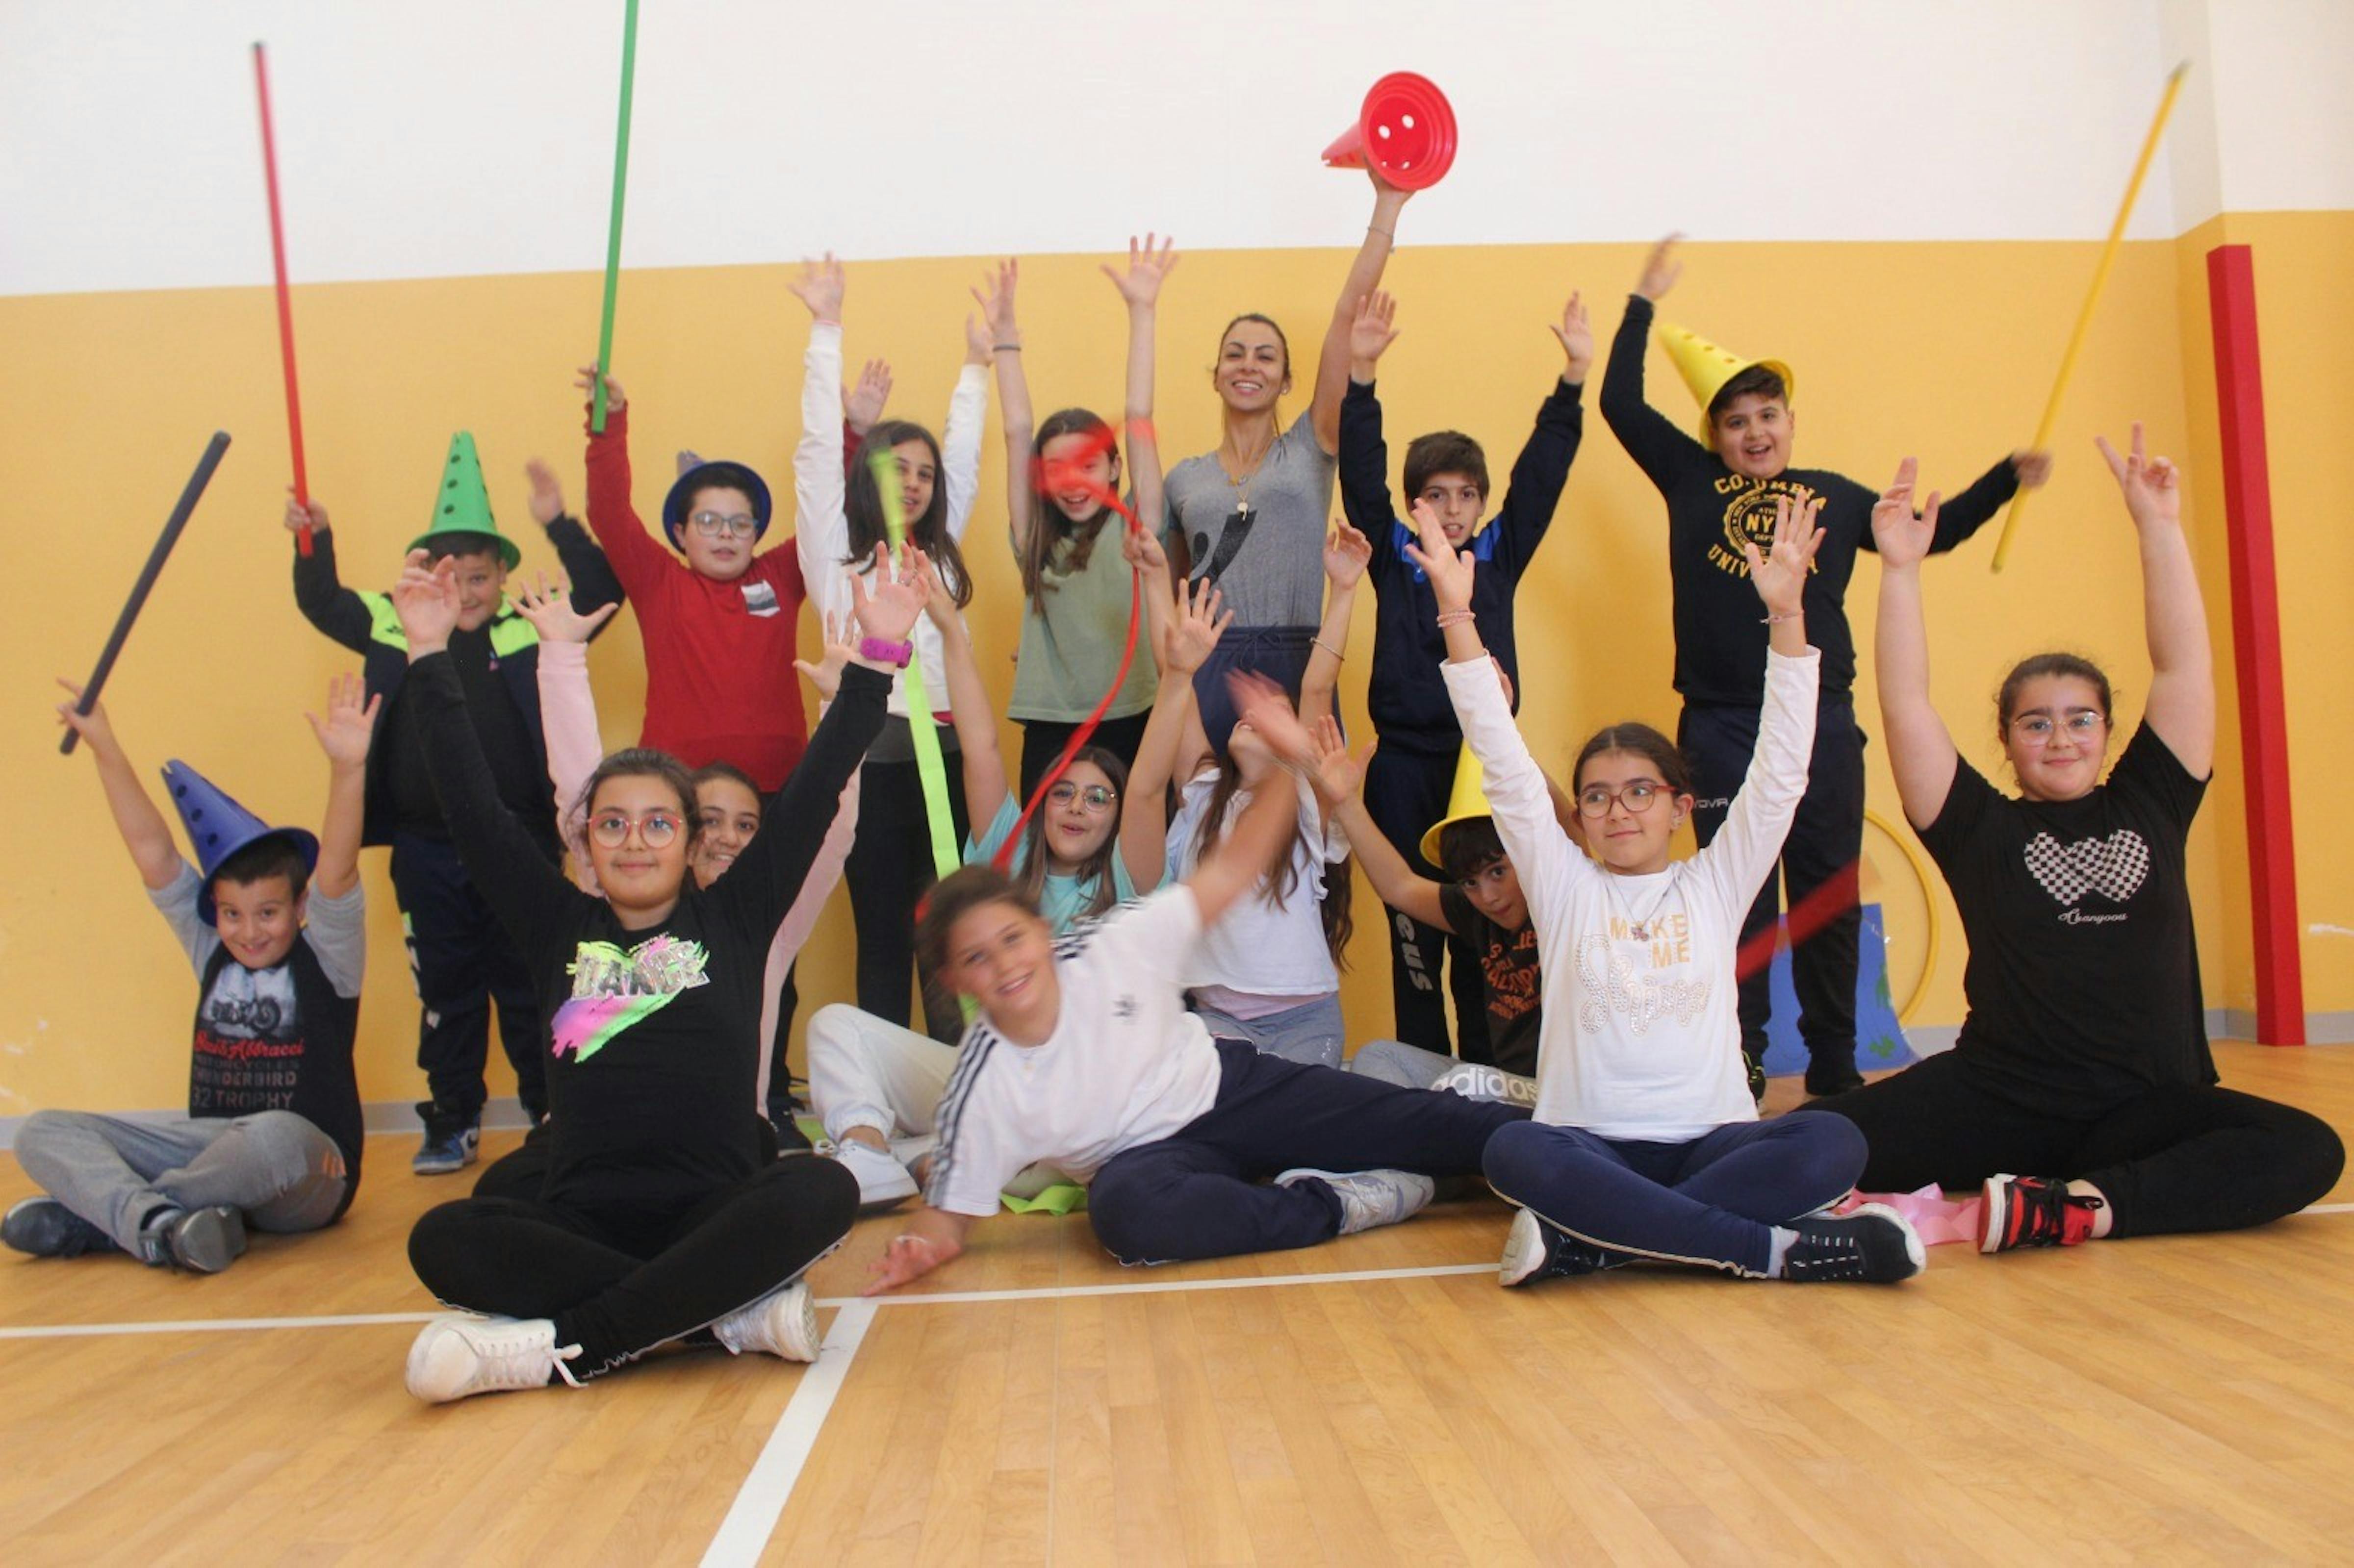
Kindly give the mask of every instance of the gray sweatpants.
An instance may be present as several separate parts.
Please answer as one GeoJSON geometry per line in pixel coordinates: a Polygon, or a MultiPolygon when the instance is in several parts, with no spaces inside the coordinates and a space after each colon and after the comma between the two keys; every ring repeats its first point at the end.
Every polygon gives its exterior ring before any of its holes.
{"type": "Polygon", "coordinates": [[[274,1110],[235,1118],[178,1117],[134,1119],[92,1113],[40,1110],[27,1118],[16,1138],[15,1151],[24,1171],[50,1196],[107,1233],[128,1252],[138,1253],[142,1221],[159,1208],[192,1210],[222,1204],[239,1208],[249,1227],[265,1232],[297,1233],[323,1227],[336,1213],[346,1188],[345,1160],[337,1146],[310,1120],[289,1111],[274,1110]]]}

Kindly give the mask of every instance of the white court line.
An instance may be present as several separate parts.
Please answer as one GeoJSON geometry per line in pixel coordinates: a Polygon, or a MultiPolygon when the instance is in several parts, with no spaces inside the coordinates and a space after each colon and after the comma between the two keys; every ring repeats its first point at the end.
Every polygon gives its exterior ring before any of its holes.
{"type": "Polygon", "coordinates": [[[123,1334],[191,1332],[326,1328],[427,1322],[438,1313],[415,1312],[308,1317],[258,1318],[0,1327],[0,1340],[123,1334]]]}
{"type": "Polygon", "coordinates": [[[856,1299],[842,1305],[822,1342],[819,1358],[803,1374],[701,1561],[705,1568],[722,1568],[756,1563],[774,1531],[875,1314],[873,1302],[856,1299]]]}
{"type": "Polygon", "coordinates": [[[1116,1284],[885,1296],[876,1298],[820,1298],[819,1306],[847,1306],[864,1300],[875,1306],[905,1307],[935,1304],[964,1304],[1187,1291],[1274,1287],[1444,1277],[1493,1272],[1499,1266],[1491,1262],[1377,1270],[1116,1284]]]}

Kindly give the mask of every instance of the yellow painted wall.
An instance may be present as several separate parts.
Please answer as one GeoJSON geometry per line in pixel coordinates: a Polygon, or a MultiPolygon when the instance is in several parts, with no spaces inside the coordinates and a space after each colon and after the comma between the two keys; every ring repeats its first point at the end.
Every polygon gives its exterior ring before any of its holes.
{"type": "MultiPolygon", "coordinates": [[[[279,508],[288,472],[269,293],[241,290],[0,299],[10,369],[0,399],[0,460],[16,550],[0,652],[16,853],[0,891],[0,1116],[48,1106],[166,1107],[182,1095],[190,979],[117,845],[86,759],[56,757],[48,677],[85,672],[170,503],[216,425],[239,438],[135,634],[108,695],[122,737],[143,770],[182,755],[266,815],[312,821],[324,772],[299,714],[349,660],[308,629],[292,607],[279,508]]],[[[1666,314],[1744,350],[1788,357],[1800,374],[1799,456],[1874,482],[1915,452],[1931,483],[1956,489],[2031,433],[2096,246],[1994,244],[1698,245],[1666,314]]],[[[297,291],[312,488],[334,511],[346,573],[379,584],[424,519],[450,430],[475,432],[504,524],[525,538],[527,567],[553,563],[523,508],[522,461],[547,454],[579,501],[579,425],[569,370],[592,354],[599,279],[575,274],[306,287],[297,291]]],[[[2014,656],[2052,643],[2084,649],[2116,672],[2128,723],[2145,685],[2132,537],[2088,440],[2143,416],[2157,447],[2211,467],[2199,436],[2205,317],[2186,241],[2127,247],[2069,397],[2054,484],[2039,498],[2008,574],[1989,576],[1990,532],[1931,573],[1937,690],[1972,760],[1994,766],[1989,693],[2014,656]]],[[[1672,721],[1667,582],[1658,498],[1594,415],[1553,534],[1522,590],[1525,719],[1540,756],[1564,761],[1587,729],[1617,717],[1672,721]]],[[[1545,325],[1572,285],[1585,289],[1606,347],[1639,247],[1413,248],[1392,263],[1405,334],[1384,368],[1390,427],[1399,439],[1446,423],[1481,436],[1500,476],[1560,359],[1545,325]]],[[[641,506],[653,510],[679,446],[753,461],[787,493],[805,316],[777,267],[631,272],[624,281],[615,370],[631,390],[641,506]]],[[[2353,874],[2314,853],[2348,772],[2328,684],[2350,630],[2338,608],[2351,541],[2320,515],[2298,529],[2292,500],[2321,492],[2325,366],[2344,361],[2347,216],[2257,220],[2270,355],[2296,301],[2326,313],[2338,350],[2286,344],[2271,362],[2275,493],[2300,545],[2283,578],[2296,643],[2291,672],[2310,908],[2354,907],[2353,874]]],[[[1270,311],[1310,359],[1346,258],[1336,250],[1189,256],[1164,304],[1161,430],[1172,459],[1216,440],[1206,372],[1219,325],[1237,309],[1270,311]]],[[[955,373],[975,260],[926,260],[853,268],[849,352],[892,358],[900,415],[937,420],[955,373]]],[[[1025,263],[1026,355],[1039,405],[1117,406],[1122,319],[1091,258],[1025,263]]],[[[413,1006],[380,855],[369,855],[372,954],[363,1025],[361,1089],[369,1101],[414,1098],[413,1006]]],[[[992,429],[971,545],[983,664],[1002,696],[1015,640],[1015,576],[1002,540],[1001,467],[992,429]]],[[[2211,997],[2235,1001],[2231,872],[2217,863],[2238,842],[2228,781],[2203,817],[2192,851],[2211,997]]],[[[610,744],[631,740],[644,686],[635,628],[625,615],[591,658],[610,744]]],[[[1346,995],[1353,1038],[1387,1032],[1387,966],[1368,894],[1346,995]]],[[[847,994],[852,937],[839,900],[801,965],[804,1012],[847,994]]],[[[1922,932],[1904,872],[1889,857],[1898,981],[1917,969],[1922,932]]],[[[1919,1021],[1957,1022],[1961,952],[1949,933],[1919,1021]]],[[[2221,639],[2227,599],[2208,540],[2218,507],[2203,474],[2193,499],[2221,639]]],[[[1360,726],[1373,615],[1362,606],[1344,699],[1360,726]]],[[[1861,568],[1850,603],[1860,644],[1869,649],[1876,569],[1861,568]]],[[[1654,396],[1681,417],[1687,397],[1655,354],[1654,396]]],[[[1875,807],[1896,816],[1879,747],[1870,752],[1875,807]]],[[[2348,1007],[2347,986],[2310,978],[2313,1007],[2348,1007]]],[[[1859,695],[1873,729],[1869,662],[1859,695]]]]}

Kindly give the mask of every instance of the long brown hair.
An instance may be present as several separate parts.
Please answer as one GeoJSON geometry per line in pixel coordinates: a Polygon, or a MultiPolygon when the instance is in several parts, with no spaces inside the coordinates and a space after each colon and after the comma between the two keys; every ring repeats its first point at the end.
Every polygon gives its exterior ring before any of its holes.
{"type": "MultiPolygon", "coordinates": [[[[1127,808],[1128,768],[1116,754],[1101,747],[1087,747],[1076,753],[1073,761],[1089,763],[1105,773],[1116,794],[1110,832],[1102,844],[1081,862],[1073,874],[1087,892],[1087,905],[1074,916],[1075,920],[1099,917],[1119,904],[1114,857],[1119,853],[1122,815],[1127,808]]],[[[1030,817],[1023,840],[1023,863],[1012,875],[1013,885],[1034,909],[1041,906],[1050,854],[1044,842],[1048,814],[1043,807],[1030,817]]]]}
{"type": "Polygon", "coordinates": [[[930,450],[936,479],[929,505],[920,516],[906,519],[908,541],[927,553],[940,570],[959,609],[970,604],[973,588],[960,549],[947,525],[947,478],[938,440],[922,426],[905,420],[884,420],[871,427],[848,471],[843,499],[849,546],[843,564],[860,569],[872,561],[876,545],[887,542],[884,508],[871,462],[872,455],[914,440],[921,440],[930,450]]]}
{"type": "MultiPolygon", "coordinates": [[[[1338,969],[1347,969],[1344,948],[1353,933],[1352,891],[1353,874],[1350,860],[1324,863],[1324,895],[1319,906],[1320,921],[1329,953],[1338,969]]],[[[1243,789],[1240,770],[1228,753],[1212,753],[1217,774],[1193,840],[1190,860],[1196,866],[1214,851],[1222,835],[1231,804],[1243,789]]],[[[1277,866],[1260,879],[1258,896],[1269,905],[1284,906],[1297,890],[1299,878],[1294,856],[1285,854],[1277,866]]],[[[1320,858],[1323,849],[1320,832],[1311,836],[1311,823],[1303,819],[1295,829],[1298,840],[1320,858]]],[[[1270,788],[1291,788],[1289,775],[1278,772],[1267,781],[1270,788]]]]}
{"type": "Polygon", "coordinates": [[[1116,466],[1119,458],[1114,433],[1107,422],[1088,409],[1072,408],[1056,411],[1040,423],[1034,437],[1032,454],[1034,472],[1030,529],[1019,560],[1024,595],[1038,616],[1046,615],[1045,595],[1056,588],[1045,577],[1059,546],[1069,546],[1060,568],[1070,575],[1084,571],[1107,523],[1119,515],[1108,504],[1099,504],[1091,517],[1074,521],[1048,495],[1041,463],[1049,442],[1069,435],[1080,435],[1109,450],[1116,466]]]}

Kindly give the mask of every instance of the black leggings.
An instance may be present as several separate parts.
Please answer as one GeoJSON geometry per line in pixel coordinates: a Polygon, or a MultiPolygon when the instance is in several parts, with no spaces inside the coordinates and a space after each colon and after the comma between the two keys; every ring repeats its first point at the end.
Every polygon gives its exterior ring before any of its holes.
{"type": "Polygon", "coordinates": [[[591,1378],[711,1324],[791,1282],[843,1240],[855,1217],[859,1188],[850,1171],[832,1160],[805,1157],[779,1160],[693,1206],[658,1234],[621,1235],[590,1215],[519,1197],[473,1197],[440,1205],[420,1217],[409,1236],[409,1258],[419,1279],[436,1298],[455,1307],[514,1318],[554,1319],[558,1345],[578,1344],[583,1352],[569,1367],[575,1378],[591,1378]]]}
{"type": "MultiPolygon", "coordinates": [[[[859,1009],[897,1024],[909,1018],[909,977],[914,966],[914,911],[937,876],[918,765],[914,761],[867,762],[862,767],[858,823],[845,866],[857,938],[856,991],[859,1009]]],[[[923,1026],[934,1038],[951,1042],[960,1035],[964,1023],[955,1002],[923,976],[923,1026]]],[[[961,784],[952,783],[949,791],[954,837],[960,852],[970,832],[961,784]]],[[[960,753],[949,747],[943,756],[952,781],[961,765],[960,753]]]]}
{"type": "Polygon", "coordinates": [[[2344,1167],[2344,1146],[2331,1127],[2303,1110],[2216,1086],[2179,1085],[2155,1087],[2095,1117],[2073,1117],[2027,1109],[1988,1088],[1958,1054],[1946,1052],[1880,1082],[1805,1108],[1841,1115],[1864,1132],[1871,1150],[1859,1187],[1872,1192],[1909,1192],[1932,1181],[1949,1190],[1970,1188],[1999,1173],[2087,1181],[2101,1190],[2112,1210],[2113,1236],[2231,1230],[2263,1224],[2315,1202],[2331,1189],[2344,1167]]]}

